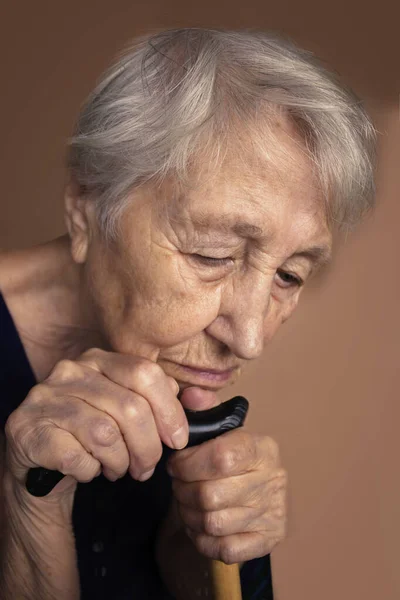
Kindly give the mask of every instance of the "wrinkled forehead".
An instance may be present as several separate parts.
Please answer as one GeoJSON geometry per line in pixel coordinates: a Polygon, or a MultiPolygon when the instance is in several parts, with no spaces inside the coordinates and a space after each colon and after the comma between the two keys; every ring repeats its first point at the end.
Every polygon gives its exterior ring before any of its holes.
{"type": "Polygon", "coordinates": [[[192,175],[187,182],[183,183],[172,180],[174,189],[173,197],[180,199],[179,208],[185,203],[197,208],[200,213],[207,207],[222,209],[226,212],[244,209],[248,211],[261,214],[266,208],[278,210],[287,218],[315,215],[318,220],[327,224],[327,203],[320,186],[315,165],[295,124],[285,117],[281,117],[272,124],[261,126],[257,132],[251,128],[238,128],[220,149],[220,161],[209,162],[207,152],[200,152],[192,166],[192,175]]]}
{"type": "Polygon", "coordinates": [[[191,166],[190,179],[182,184],[177,182],[184,198],[192,195],[206,197],[216,189],[224,189],[231,198],[250,197],[264,201],[267,193],[281,202],[285,199],[297,199],[298,209],[302,206],[308,211],[312,205],[314,210],[325,212],[327,207],[327,202],[320,184],[316,165],[300,130],[294,121],[285,114],[277,113],[271,118],[250,119],[247,123],[238,123],[229,130],[223,139],[208,140],[204,147],[199,150],[191,166]]]}
{"type": "Polygon", "coordinates": [[[168,192],[161,195],[159,205],[161,222],[170,224],[177,235],[182,239],[229,247],[238,240],[248,240],[255,243],[254,247],[267,249],[273,256],[282,260],[297,253],[311,254],[308,249],[318,249],[318,261],[322,264],[329,259],[332,242],[332,236],[326,219],[324,205],[317,186],[312,185],[312,173],[307,163],[299,161],[291,171],[284,169],[283,164],[279,169],[271,168],[254,169],[243,172],[235,160],[226,162],[221,170],[195,186],[181,187],[178,194],[175,188],[174,193],[168,192]]]}

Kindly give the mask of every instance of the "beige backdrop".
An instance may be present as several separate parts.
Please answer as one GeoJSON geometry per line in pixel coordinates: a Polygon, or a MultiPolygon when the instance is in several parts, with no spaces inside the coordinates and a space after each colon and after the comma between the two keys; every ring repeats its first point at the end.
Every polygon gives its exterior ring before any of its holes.
{"type": "Polygon", "coordinates": [[[116,50],[134,35],[156,28],[182,26],[252,27],[283,31],[330,63],[366,102],[380,132],[379,206],[374,217],[364,224],[337,252],[332,269],[307,292],[297,313],[282,330],[261,361],[254,365],[236,389],[251,398],[250,426],[273,436],[280,444],[284,463],[290,474],[290,526],[287,540],[272,553],[276,600],[396,600],[400,599],[399,538],[399,416],[397,382],[400,331],[398,314],[399,300],[400,145],[398,100],[400,75],[398,29],[394,0],[367,5],[363,0],[313,1],[275,0],[275,5],[259,0],[203,0],[192,5],[189,1],[139,0],[135,1],[71,0],[67,2],[21,1],[3,4],[0,28],[1,94],[1,163],[0,247],[9,248],[40,242],[63,233],[62,200],[64,139],[69,135],[79,106],[116,50]]]}

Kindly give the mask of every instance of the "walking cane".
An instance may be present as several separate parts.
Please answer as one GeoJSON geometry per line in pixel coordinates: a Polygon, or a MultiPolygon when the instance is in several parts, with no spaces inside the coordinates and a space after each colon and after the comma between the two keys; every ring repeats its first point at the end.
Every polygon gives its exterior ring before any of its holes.
{"type": "Polygon", "coordinates": [[[238,564],[227,565],[217,560],[212,560],[211,565],[211,574],[212,582],[213,600],[242,600],[241,587],[239,568],[238,564]]]}
{"type": "MultiPolygon", "coordinates": [[[[197,445],[243,425],[248,409],[248,401],[243,397],[237,396],[210,409],[203,411],[197,411],[185,410],[189,425],[189,439],[187,447],[197,445]]],[[[213,600],[242,600],[239,571],[238,564],[228,565],[214,559],[211,563],[211,571],[213,595],[213,600]]],[[[64,476],[62,473],[40,467],[29,469],[25,487],[33,496],[40,497],[47,495],[64,476]]]]}
{"type": "MultiPolygon", "coordinates": [[[[193,446],[214,438],[228,431],[243,425],[248,409],[248,402],[244,397],[238,396],[228,401],[206,411],[195,411],[185,410],[189,425],[189,439],[188,446],[193,446]]],[[[211,576],[213,596],[213,600],[242,600],[239,567],[237,564],[227,565],[219,560],[211,560],[211,576]]]]}

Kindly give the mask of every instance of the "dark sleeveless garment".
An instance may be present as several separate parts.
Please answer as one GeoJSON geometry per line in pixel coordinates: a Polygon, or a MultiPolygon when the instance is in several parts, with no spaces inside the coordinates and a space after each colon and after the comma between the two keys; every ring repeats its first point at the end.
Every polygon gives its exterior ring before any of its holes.
{"type": "MultiPolygon", "coordinates": [[[[164,468],[170,449],[164,448],[163,456],[151,479],[143,483],[135,481],[128,475],[113,483],[101,475],[88,484],[78,484],[74,502],[73,521],[81,584],[81,600],[172,600],[159,575],[153,554],[157,528],[167,511],[171,492],[170,479],[164,468]]],[[[3,431],[8,417],[25,398],[36,382],[17,331],[3,298],[0,293],[0,426],[3,431]]],[[[246,562],[241,571],[243,600],[273,600],[269,555],[246,562]]]]}

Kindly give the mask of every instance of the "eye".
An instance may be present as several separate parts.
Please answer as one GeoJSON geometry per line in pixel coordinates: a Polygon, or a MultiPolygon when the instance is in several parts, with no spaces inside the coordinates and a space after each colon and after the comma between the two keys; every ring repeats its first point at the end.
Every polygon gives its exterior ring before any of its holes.
{"type": "Polygon", "coordinates": [[[230,265],[233,261],[232,257],[227,257],[219,258],[201,255],[199,254],[191,254],[191,257],[197,262],[205,266],[213,267],[217,267],[226,266],[230,265]]]}
{"type": "Polygon", "coordinates": [[[285,288],[297,287],[299,288],[304,285],[304,281],[298,276],[282,270],[278,270],[276,274],[278,278],[277,282],[280,287],[285,288]]]}

